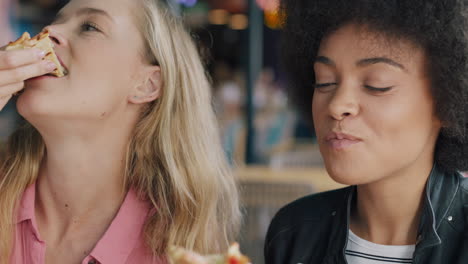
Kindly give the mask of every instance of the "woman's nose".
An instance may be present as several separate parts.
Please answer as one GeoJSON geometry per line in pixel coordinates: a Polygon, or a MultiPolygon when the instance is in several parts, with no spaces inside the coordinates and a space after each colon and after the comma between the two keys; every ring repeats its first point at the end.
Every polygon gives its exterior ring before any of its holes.
{"type": "Polygon", "coordinates": [[[44,29],[47,30],[49,32],[49,36],[56,46],[68,46],[68,41],[66,37],[59,31],[58,26],[50,25],[52,26],[48,26],[44,29]]]}
{"type": "Polygon", "coordinates": [[[332,118],[336,120],[340,121],[346,118],[346,117],[350,117],[358,115],[360,109],[358,100],[354,92],[352,87],[338,87],[335,91],[329,103],[329,113],[332,118]]]}

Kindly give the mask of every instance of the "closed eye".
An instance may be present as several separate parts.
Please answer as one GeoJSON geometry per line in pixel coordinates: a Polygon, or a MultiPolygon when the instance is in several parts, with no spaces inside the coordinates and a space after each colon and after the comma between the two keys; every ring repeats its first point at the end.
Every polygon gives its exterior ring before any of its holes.
{"type": "Polygon", "coordinates": [[[314,85],[314,88],[319,89],[319,88],[323,88],[335,85],[338,83],[318,83],[314,85]]]}
{"type": "Polygon", "coordinates": [[[369,85],[365,85],[364,87],[369,90],[371,91],[378,92],[385,92],[390,91],[393,87],[393,86],[381,88],[370,86],[369,85]]]}

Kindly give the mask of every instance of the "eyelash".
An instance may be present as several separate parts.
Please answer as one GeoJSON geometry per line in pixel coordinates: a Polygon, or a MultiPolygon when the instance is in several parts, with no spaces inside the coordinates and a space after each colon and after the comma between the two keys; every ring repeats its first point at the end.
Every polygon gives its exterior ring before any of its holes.
{"type": "Polygon", "coordinates": [[[381,88],[374,87],[366,85],[365,84],[365,88],[366,88],[372,91],[381,92],[386,92],[392,89],[393,87],[394,86],[389,87],[381,88]]]}
{"type": "Polygon", "coordinates": [[[334,85],[338,84],[336,83],[318,83],[313,86],[316,88],[316,89],[328,87],[334,85]]]}
{"type": "MultiPolygon", "coordinates": [[[[365,85],[364,87],[369,90],[377,92],[386,92],[392,89],[393,87],[394,86],[382,88],[372,87],[374,86],[365,85]]],[[[337,85],[337,83],[319,83],[314,85],[314,88],[317,89],[328,87],[333,85],[337,85]]]]}
{"type": "Polygon", "coordinates": [[[101,30],[99,28],[95,23],[87,21],[85,21],[81,24],[81,27],[80,28],[82,32],[87,32],[94,31],[101,32],[101,30]],[[87,30],[88,28],[89,27],[93,28],[93,30],[87,30]]]}

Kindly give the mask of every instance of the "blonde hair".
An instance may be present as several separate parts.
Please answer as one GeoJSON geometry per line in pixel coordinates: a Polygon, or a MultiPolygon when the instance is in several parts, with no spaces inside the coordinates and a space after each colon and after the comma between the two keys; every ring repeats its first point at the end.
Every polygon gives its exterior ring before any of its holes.
{"type": "MultiPolygon", "coordinates": [[[[146,243],[156,257],[165,254],[168,245],[177,245],[206,254],[227,249],[229,241],[235,240],[240,220],[239,199],[234,179],[229,170],[220,144],[218,131],[211,103],[210,85],[196,47],[179,18],[175,17],[166,5],[157,0],[140,0],[141,6],[138,10],[137,23],[145,42],[145,56],[147,60],[160,66],[164,84],[162,96],[145,109],[128,146],[125,176],[126,187],[135,189],[143,199],[147,199],[152,204],[154,213],[148,218],[144,229],[146,243]]],[[[13,133],[7,144],[0,185],[0,263],[7,263],[12,249],[15,221],[15,213],[24,190],[36,180],[41,162],[45,154],[45,148],[41,135],[29,123],[13,133]]]]}

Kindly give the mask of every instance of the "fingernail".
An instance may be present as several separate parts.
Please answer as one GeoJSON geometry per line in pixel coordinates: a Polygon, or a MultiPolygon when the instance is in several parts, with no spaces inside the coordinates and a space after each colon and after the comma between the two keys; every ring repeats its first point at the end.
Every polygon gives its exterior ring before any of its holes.
{"type": "Polygon", "coordinates": [[[55,63],[48,61],[46,64],[46,68],[47,70],[52,71],[56,69],[57,68],[55,64],[55,63]]]}
{"type": "Polygon", "coordinates": [[[44,58],[46,54],[45,51],[41,50],[37,50],[36,53],[38,58],[40,59],[44,58]]]}

